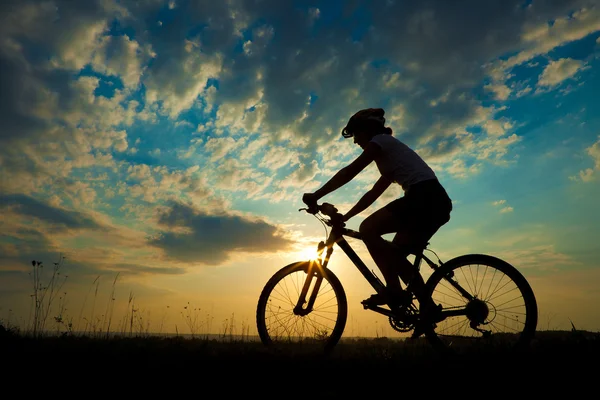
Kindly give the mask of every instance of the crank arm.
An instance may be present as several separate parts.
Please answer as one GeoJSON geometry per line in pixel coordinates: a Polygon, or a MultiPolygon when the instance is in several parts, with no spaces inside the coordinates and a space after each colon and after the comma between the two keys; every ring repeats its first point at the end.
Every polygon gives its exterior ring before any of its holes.
{"type": "Polygon", "coordinates": [[[395,318],[397,317],[397,313],[389,309],[384,308],[379,306],[371,306],[365,305],[363,304],[364,309],[371,310],[386,316],[395,318]]]}

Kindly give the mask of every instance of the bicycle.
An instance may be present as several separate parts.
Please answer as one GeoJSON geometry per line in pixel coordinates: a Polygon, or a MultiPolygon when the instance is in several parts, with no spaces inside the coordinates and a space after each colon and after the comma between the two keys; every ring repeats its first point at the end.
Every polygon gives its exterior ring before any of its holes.
{"type": "MultiPolygon", "coordinates": [[[[435,349],[455,354],[474,344],[500,344],[516,349],[526,347],[533,339],[537,324],[538,310],[535,296],[527,280],[514,266],[494,256],[482,254],[466,254],[443,263],[427,244],[410,252],[415,256],[413,264],[419,274],[423,260],[433,271],[426,282],[426,294],[442,307],[434,321],[421,317],[415,296],[405,289],[405,296],[392,306],[373,306],[363,301],[364,308],[388,317],[391,327],[396,331],[406,333],[418,329],[435,349]],[[436,255],[437,264],[424,254],[425,249],[436,255]]],[[[316,259],[291,263],[274,274],[265,285],[259,297],[256,315],[258,332],[262,343],[270,347],[288,343],[312,343],[327,351],[331,351],[343,335],[348,311],[346,294],[341,282],[327,266],[335,244],[343,250],[377,293],[383,293],[385,286],[375,273],[371,272],[344,237],[361,239],[360,232],[346,228],[342,216],[332,204],[322,203],[314,214],[325,226],[327,239],[318,243],[316,259]],[[327,226],[332,229],[327,236],[327,226]]],[[[298,210],[311,212],[305,207],[298,210]]]]}

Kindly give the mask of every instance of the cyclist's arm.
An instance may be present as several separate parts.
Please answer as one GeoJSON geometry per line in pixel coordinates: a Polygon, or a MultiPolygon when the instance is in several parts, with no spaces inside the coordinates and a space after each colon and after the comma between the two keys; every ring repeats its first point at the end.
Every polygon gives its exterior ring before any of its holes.
{"type": "Polygon", "coordinates": [[[339,171],[324,185],[314,193],[317,199],[321,198],[343,186],[349,182],[374,160],[377,155],[381,150],[379,146],[373,143],[369,143],[361,155],[350,164],[339,171]]]}
{"type": "Polygon", "coordinates": [[[366,209],[371,205],[385,192],[392,182],[388,179],[382,176],[381,176],[375,184],[372,189],[363,195],[361,199],[357,202],[355,206],[350,209],[344,216],[344,222],[366,209]]]}

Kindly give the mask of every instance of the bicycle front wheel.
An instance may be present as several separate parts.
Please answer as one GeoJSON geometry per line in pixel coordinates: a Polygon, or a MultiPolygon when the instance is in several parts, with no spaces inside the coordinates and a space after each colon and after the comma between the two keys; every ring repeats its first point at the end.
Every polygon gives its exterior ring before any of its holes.
{"type": "Polygon", "coordinates": [[[427,337],[434,347],[444,350],[449,350],[454,354],[473,350],[473,346],[493,345],[489,349],[509,349],[522,348],[530,343],[536,330],[538,314],[536,299],[528,282],[518,270],[507,262],[492,256],[479,254],[472,254],[458,257],[449,261],[433,273],[427,282],[427,289],[435,303],[442,305],[442,321],[437,323],[434,328],[426,332],[427,337]]]}
{"type": "Polygon", "coordinates": [[[261,340],[264,344],[273,347],[279,347],[302,343],[319,350],[331,350],[341,338],[347,320],[347,299],[343,288],[338,278],[329,270],[309,261],[293,263],[281,269],[267,282],[259,298],[256,315],[258,332],[261,340]],[[303,303],[298,305],[299,299],[308,277],[310,284],[303,303]]]}

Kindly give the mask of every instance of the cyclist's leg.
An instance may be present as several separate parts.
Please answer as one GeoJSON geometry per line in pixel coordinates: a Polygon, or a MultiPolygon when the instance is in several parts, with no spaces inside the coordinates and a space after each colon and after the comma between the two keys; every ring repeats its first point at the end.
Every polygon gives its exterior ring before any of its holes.
{"type": "MultiPolygon", "coordinates": [[[[362,239],[374,261],[381,271],[386,282],[388,290],[393,294],[401,292],[402,290],[398,276],[398,264],[402,264],[403,261],[410,266],[410,262],[406,260],[406,256],[399,252],[397,247],[383,238],[382,235],[397,232],[401,229],[398,220],[392,211],[388,208],[384,207],[366,218],[361,224],[359,229],[362,239]]],[[[401,270],[407,269],[400,265],[401,270]]]]}
{"type": "Polygon", "coordinates": [[[400,263],[402,267],[400,273],[403,282],[408,285],[410,283],[414,281],[416,274],[415,275],[416,269],[406,258],[411,254],[411,249],[416,249],[424,246],[426,242],[419,243],[415,240],[414,229],[410,229],[410,224],[403,229],[398,231],[395,235],[392,241],[397,248],[399,253],[401,254],[401,258],[407,262],[400,263]]]}
{"type": "MultiPolygon", "coordinates": [[[[449,220],[449,215],[439,215],[434,215],[430,217],[422,216],[418,223],[408,223],[406,228],[396,234],[392,242],[398,246],[398,248],[403,249],[406,258],[410,253],[410,249],[423,249],[428,242],[439,229],[443,225],[449,220]]],[[[413,293],[418,299],[420,304],[429,304],[430,300],[425,294],[425,283],[421,275],[417,270],[415,266],[409,263],[405,272],[401,276],[403,280],[408,286],[409,291],[413,293]]]]}
{"type": "MultiPolygon", "coordinates": [[[[442,186],[436,181],[430,181],[415,187],[405,200],[400,209],[397,204],[391,203],[388,207],[396,210],[396,214],[404,216],[405,223],[404,228],[395,235],[393,242],[399,247],[405,249],[406,256],[410,253],[410,249],[417,249],[424,248],[426,244],[439,229],[443,225],[449,221],[452,207],[451,201],[442,186]]],[[[402,277],[403,281],[408,284],[411,292],[415,294],[421,305],[432,306],[433,302],[424,293],[425,284],[420,274],[411,263],[402,277]]]]}

